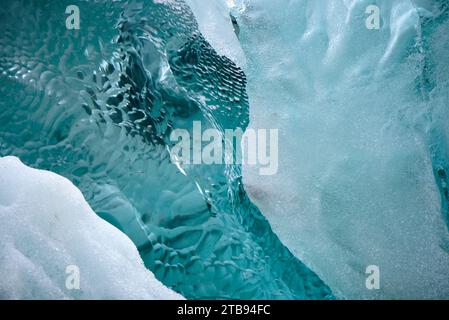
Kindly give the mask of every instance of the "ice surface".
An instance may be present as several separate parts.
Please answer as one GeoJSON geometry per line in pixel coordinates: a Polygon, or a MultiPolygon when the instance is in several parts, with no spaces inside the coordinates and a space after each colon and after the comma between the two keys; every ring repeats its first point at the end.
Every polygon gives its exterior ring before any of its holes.
{"type": "Polygon", "coordinates": [[[448,116],[449,80],[448,66],[449,38],[448,10],[445,1],[385,1],[247,0],[245,10],[238,20],[241,29],[240,40],[247,59],[248,92],[250,99],[250,128],[279,128],[279,174],[272,176],[259,176],[257,167],[244,168],[245,188],[285,244],[327,283],[340,298],[447,298],[449,294],[449,237],[447,223],[448,116]],[[371,3],[380,6],[381,30],[369,30],[365,27],[366,9],[371,3]],[[370,264],[380,267],[380,290],[369,290],[365,287],[366,269],[370,264]]]}
{"type": "Polygon", "coordinates": [[[231,10],[227,7],[233,4],[233,0],[217,0],[213,1],[195,0],[185,0],[190,7],[198,23],[201,33],[216,51],[218,54],[223,55],[230,59],[239,66],[244,69],[246,65],[246,59],[237,38],[236,33],[234,30],[230,15],[231,10]]]}
{"type": "MultiPolygon", "coordinates": [[[[183,299],[180,295],[164,286],[145,268],[136,248],[126,235],[96,215],[85,201],[80,191],[66,179],[53,173],[30,168],[22,164],[17,157],[2,157],[0,164],[0,299],[183,299]],[[71,266],[79,267],[80,290],[69,290],[66,286],[67,278],[75,274],[71,266]]],[[[70,277],[68,283],[73,285],[70,277]]]]}
{"type": "Polygon", "coordinates": [[[200,33],[192,12],[183,0],[89,1],[71,0],[49,1],[7,0],[0,7],[0,57],[0,156],[14,155],[33,168],[49,170],[67,178],[78,187],[94,211],[129,236],[136,246],[145,264],[161,282],[190,299],[234,298],[239,299],[319,299],[332,297],[329,288],[282,244],[258,209],[252,204],[242,186],[240,166],[218,165],[177,166],[170,161],[170,134],[173,129],[192,129],[193,121],[201,121],[202,128],[245,128],[249,120],[245,74],[231,60],[218,54],[200,33]],[[67,30],[61,19],[67,5],[79,5],[81,16],[81,30],[67,30]]]}

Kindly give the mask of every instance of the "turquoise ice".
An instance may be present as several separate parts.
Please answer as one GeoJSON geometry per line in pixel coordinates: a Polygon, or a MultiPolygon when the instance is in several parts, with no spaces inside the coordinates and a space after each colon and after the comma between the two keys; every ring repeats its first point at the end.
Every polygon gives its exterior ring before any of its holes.
{"type": "Polygon", "coordinates": [[[322,281],[283,246],[261,213],[248,198],[241,181],[241,168],[237,166],[194,166],[179,168],[169,160],[169,133],[176,128],[191,129],[193,120],[202,121],[203,128],[246,128],[248,121],[248,104],[245,73],[230,58],[218,55],[198,31],[198,26],[188,6],[182,1],[4,1],[0,8],[1,33],[0,40],[0,156],[14,155],[30,166],[55,172],[67,178],[77,186],[96,213],[126,233],[136,245],[147,267],[166,285],[188,298],[230,298],[313,299],[332,298],[331,291],[322,281]],[[80,30],[67,30],[65,23],[67,6],[76,4],[80,10],[80,30]]]}
{"type": "Polygon", "coordinates": [[[258,0],[50,1],[8,1],[0,6],[0,156],[14,155],[32,167],[53,171],[70,179],[82,192],[91,207],[100,216],[126,233],[138,248],[147,268],[163,283],[188,298],[258,298],[287,299],[376,298],[447,298],[449,294],[449,147],[449,5],[444,0],[258,0]],[[176,165],[169,160],[170,134],[174,129],[191,130],[193,121],[201,121],[202,129],[279,129],[279,173],[261,177],[258,166],[216,165],[176,165]],[[81,15],[80,30],[66,30],[65,22],[67,5],[77,4],[81,15]],[[380,269],[380,290],[366,288],[367,270],[372,264],[380,269]],[[379,9],[380,29],[367,28],[366,21],[374,7],[379,9]]]}

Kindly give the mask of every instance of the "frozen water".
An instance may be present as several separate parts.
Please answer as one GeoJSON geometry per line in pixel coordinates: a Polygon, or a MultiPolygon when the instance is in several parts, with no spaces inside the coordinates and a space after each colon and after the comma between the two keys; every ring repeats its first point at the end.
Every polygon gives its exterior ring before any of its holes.
{"type": "Polygon", "coordinates": [[[229,7],[228,6],[233,4],[232,0],[217,0],[213,1],[195,0],[185,0],[191,9],[198,23],[200,32],[217,52],[218,54],[223,55],[230,59],[239,66],[244,69],[246,64],[246,59],[239,43],[231,20],[229,7]]]}
{"type": "MultiPolygon", "coordinates": [[[[15,0],[2,2],[0,17],[3,31],[0,36],[0,155],[16,154],[28,165],[53,171],[70,179],[80,189],[95,212],[127,234],[136,245],[146,265],[163,282],[189,298],[332,298],[329,288],[297,258],[315,270],[341,298],[425,298],[448,297],[448,131],[447,123],[449,26],[446,1],[248,0],[187,1],[198,20],[198,25],[184,0],[132,1],[60,1],[52,3],[15,0]],[[192,121],[201,120],[203,128],[246,128],[249,119],[246,80],[242,67],[248,72],[252,128],[280,128],[280,174],[261,177],[258,168],[245,168],[245,187],[294,256],[283,245],[243,189],[239,166],[176,166],[168,160],[169,134],[175,128],[191,128],[192,121]],[[81,30],[66,30],[59,14],[76,2],[82,14],[81,30]],[[365,26],[366,8],[374,3],[380,7],[381,30],[368,30],[365,26]],[[379,265],[382,289],[370,291],[365,287],[367,265],[379,265]],[[240,42],[246,56],[247,66],[231,23],[230,12],[237,18],[240,42]]],[[[6,292],[12,296],[24,287],[9,287],[6,292]]],[[[44,275],[22,282],[46,281],[44,275]]],[[[24,250],[29,243],[22,241],[15,246],[24,250]]],[[[48,222],[30,220],[37,228],[48,222]]],[[[32,298],[42,293],[37,290],[27,294],[32,298]]],[[[55,297],[64,297],[65,293],[54,290],[55,297]]],[[[9,190],[1,187],[3,201],[9,190]]],[[[79,255],[91,250],[89,242],[79,255]]]]}
{"type": "Polygon", "coordinates": [[[248,92],[250,101],[250,128],[279,128],[279,174],[271,176],[259,176],[257,167],[244,167],[245,189],[270,222],[274,230],[293,253],[315,271],[339,297],[354,298],[447,298],[449,294],[449,236],[447,226],[448,115],[449,79],[448,67],[449,37],[448,8],[444,1],[326,1],[306,0],[290,1],[248,0],[245,11],[238,19],[241,30],[240,40],[247,59],[248,92]],[[365,270],[370,264],[380,267],[380,290],[368,290],[365,285],[365,270]],[[366,29],[366,8],[373,3],[380,7],[381,30],[366,29]]]}
{"type": "Polygon", "coordinates": [[[53,173],[30,168],[22,164],[17,157],[2,157],[0,164],[0,299],[182,299],[182,296],[162,285],[144,265],[135,246],[126,235],[96,215],[85,201],[80,191],[70,182],[64,178],[53,173]],[[79,291],[75,281],[69,277],[77,275],[72,266],[76,266],[79,271],[79,291]]]}
{"type": "MultiPolygon", "coordinates": [[[[183,0],[89,1],[72,0],[46,1],[8,0],[1,3],[0,11],[0,79],[0,156],[14,155],[33,168],[45,169],[65,177],[76,185],[97,214],[124,232],[135,244],[146,266],[166,285],[190,299],[224,298],[247,299],[317,299],[333,297],[328,287],[281,243],[257,208],[252,204],[242,186],[240,166],[218,165],[177,166],[170,161],[170,133],[175,129],[192,130],[193,121],[201,121],[202,129],[246,128],[249,119],[245,74],[232,60],[216,52],[201,34],[191,10],[183,0]],[[67,5],[79,5],[82,25],[79,30],[67,30],[62,20],[67,5]]],[[[230,24],[216,30],[236,39],[230,24]]],[[[222,17],[228,24],[230,18],[227,12],[222,17]]]]}

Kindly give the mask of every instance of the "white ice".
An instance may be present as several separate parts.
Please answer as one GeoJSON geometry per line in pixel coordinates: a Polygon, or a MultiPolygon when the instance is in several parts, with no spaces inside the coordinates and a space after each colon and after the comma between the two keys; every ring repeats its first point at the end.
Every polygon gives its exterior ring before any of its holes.
{"type": "Polygon", "coordinates": [[[429,1],[321,1],[249,0],[246,12],[241,18],[241,42],[248,61],[247,73],[252,128],[279,128],[279,173],[272,176],[259,176],[257,167],[246,167],[244,171],[246,190],[270,222],[282,241],[329,285],[337,296],[345,298],[449,298],[449,234],[443,218],[441,200],[432,165],[431,150],[440,144],[447,144],[449,126],[442,119],[449,119],[447,108],[447,56],[448,48],[447,25],[426,36],[429,47],[422,47],[420,17],[435,13],[429,1]],[[366,29],[366,7],[376,3],[380,8],[381,30],[366,29]],[[368,290],[366,267],[374,264],[380,268],[380,290],[368,290]],[[427,95],[420,86],[427,76],[437,79],[435,88],[427,95]],[[426,57],[440,64],[433,70],[424,70],[426,57]],[[439,132],[438,141],[432,141],[431,132],[439,132]]]}
{"type": "MultiPolygon", "coordinates": [[[[444,23],[432,30],[422,30],[421,19],[438,15],[437,1],[323,0],[239,0],[242,12],[238,19],[241,30],[240,41],[247,60],[248,92],[250,99],[250,128],[259,129],[279,128],[279,173],[272,176],[260,176],[258,166],[244,167],[245,188],[271,224],[274,230],[295,255],[315,271],[340,298],[449,298],[449,234],[443,218],[441,196],[435,179],[432,156],[436,149],[449,143],[448,80],[449,25],[444,23]],[[367,7],[375,4],[380,8],[381,30],[366,28],[367,7]],[[380,290],[369,290],[366,285],[368,265],[377,265],[380,271],[380,290]],[[436,84],[426,92],[425,86],[429,78],[436,84]]],[[[201,12],[195,11],[199,22],[216,19],[204,7],[201,12]]],[[[208,38],[220,38],[220,34],[210,34],[208,38]]]]}
{"type": "Polygon", "coordinates": [[[246,65],[246,60],[233,27],[230,15],[230,10],[228,6],[232,4],[234,0],[216,0],[212,1],[206,0],[185,0],[194,14],[198,23],[200,32],[216,51],[220,55],[226,56],[243,69],[246,65]]]}
{"type": "Polygon", "coordinates": [[[135,246],[123,233],[97,216],[88,205],[79,190],[70,182],[64,178],[53,173],[29,168],[14,157],[0,158],[0,299],[183,299],[183,297],[164,286],[144,266],[135,246]],[[76,279],[79,270],[79,287],[76,279]]]}

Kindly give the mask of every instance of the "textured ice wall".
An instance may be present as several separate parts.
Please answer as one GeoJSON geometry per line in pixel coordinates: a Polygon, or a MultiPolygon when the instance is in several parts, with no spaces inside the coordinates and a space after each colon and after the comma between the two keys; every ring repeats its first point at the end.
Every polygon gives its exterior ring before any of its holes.
{"type": "MultiPolygon", "coordinates": [[[[96,215],[85,201],[80,191],[66,179],[53,173],[29,168],[22,164],[19,159],[12,157],[5,157],[0,159],[0,299],[183,299],[180,295],[164,286],[145,268],[136,248],[126,235],[96,215]],[[66,286],[67,278],[76,274],[69,266],[77,266],[79,270],[79,289],[69,290],[66,286]]],[[[68,283],[73,285],[70,278],[68,283]]]]}
{"type": "Polygon", "coordinates": [[[447,6],[444,1],[326,1],[306,0],[290,1],[248,0],[245,12],[238,19],[241,28],[240,39],[248,61],[247,73],[250,102],[250,128],[279,128],[279,174],[272,176],[258,176],[258,168],[250,167],[244,169],[245,188],[267,218],[276,232],[293,253],[320,275],[337,295],[348,298],[447,298],[449,294],[449,235],[445,221],[447,213],[448,117],[448,62],[449,50],[447,6]],[[371,3],[380,6],[381,30],[369,30],[365,27],[366,9],[371,3]],[[367,290],[365,269],[369,264],[380,267],[380,290],[367,290]]]}
{"type": "Polygon", "coordinates": [[[231,60],[218,54],[199,32],[195,18],[183,0],[85,1],[81,0],[41,1],[7,0],[0,7],[0,109],[0,155],[16,155],[29,166],[54,172],[72,181],[82,192],[89,204],[96,213],[128,235],[137,247],[146,266],[166,285],[188,298],[283,299],[316,299],[332,297],[329,288],[281,243],[257,208],[252,204],[242,186],[240,166],[183,165],[182,169],[170,161],[169,149],[172,144],[169,137],[173,129],[192,129],[192,121],[201,121],[202,128],[246,128],[248,121],[248,105],[245,74],[231,60]],[[64,22],[67,5],[79,5],[81,21],[79,30],[67,30],[64,22]]]}
{"type": "Polygon", "coordinates": [[[230,59],[235,63],[242,68],[245,68],[246,63],[246,59],[238,40],[231,20],[229,6],[233,4],[233,0],[216,0],[212,1],[196,0],[185,0],[191,9],[198,23],[200,32],[217,52],[218,54],[223,55],[230,59]]]}

